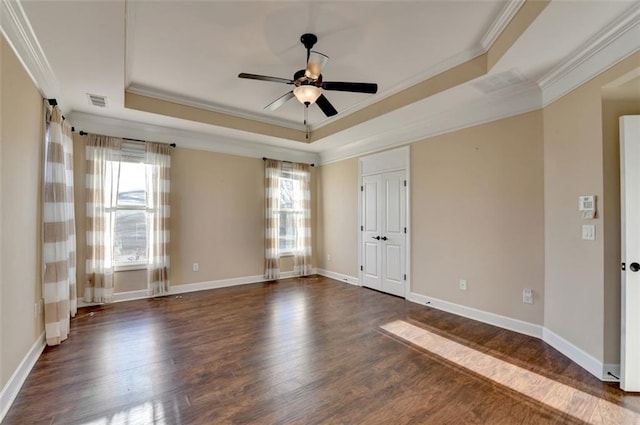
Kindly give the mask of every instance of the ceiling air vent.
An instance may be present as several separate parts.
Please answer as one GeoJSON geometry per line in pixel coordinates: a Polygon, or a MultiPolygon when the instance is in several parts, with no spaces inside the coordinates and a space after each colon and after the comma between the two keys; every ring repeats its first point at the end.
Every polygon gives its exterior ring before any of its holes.
{"type": "Polygon", "coordinates": [[[470,83],[475,88],[485,94],[493,93],[522,83],[526,81],[526,78],[521,75],[516,69],[504,72],[487,76],[476,80],[470,83]]]}
{"type": "Polygon", "coordinates": [[[91,105],[99,107],[104,108],[107,106],[107,97],[93,94],[86,93],[87,97],[91,105]]]}

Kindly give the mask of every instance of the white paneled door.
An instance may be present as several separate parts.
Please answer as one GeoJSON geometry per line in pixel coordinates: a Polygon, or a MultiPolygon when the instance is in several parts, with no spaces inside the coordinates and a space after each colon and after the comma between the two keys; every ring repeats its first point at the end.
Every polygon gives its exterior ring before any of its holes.
{"type": "Polygon", "coordinates": [[[362,177],[362,262],[362,280],[363,286],[404,297],[405,293],[406,220],[406,200],[405,171],[401,170],[366,176],[362,177]]]}
{"type": "Polygon", "coordinates": [[[640,116],[625,116],[620,118],[621,191],[622,262],[623,264],[621,281],[622,285],[621,312],[622,319],[621,328],[621,387],[624,391],[633,392],[640,392],[640,116]]]}

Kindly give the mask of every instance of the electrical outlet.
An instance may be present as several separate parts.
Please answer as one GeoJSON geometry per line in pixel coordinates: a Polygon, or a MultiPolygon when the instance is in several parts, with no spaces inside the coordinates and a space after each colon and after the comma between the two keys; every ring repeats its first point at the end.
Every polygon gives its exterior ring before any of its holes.
{"type": "Polygon", "coordinates": [[[467,289],[467,280],[463,279],[460,279],[459,282],[459,289],[463,291],[466,291],[467,289]]]}
{"type": "Polygon", "coordinates": [[[327,262],[331,262],[331,256],[329,253],[327,256],[327,262]]]}
{"type": "Polygon", "coordinates": [[[526,288],[524,289],[523,290],[522,296],[523,298],[523,303],[528,304],[533,304],[533,293],[532,289],[526,288]]]}
{"type": "Polygon", "coordinates": [[[192,264],[192,271],[197,272],[199,271],[199,262],[198,264],[197,262],[192,264]]]}
{"type": "Polygon", "coordinates": [[[34,318],[37,318],[39,316],[40,312],[40,303],[39,301],[34,304],[34,318]]]}

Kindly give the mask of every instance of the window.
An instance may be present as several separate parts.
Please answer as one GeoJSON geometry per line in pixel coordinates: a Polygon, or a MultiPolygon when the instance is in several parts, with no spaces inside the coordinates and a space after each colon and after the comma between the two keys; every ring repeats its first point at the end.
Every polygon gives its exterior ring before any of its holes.
{"type": "Polygon", "coordinates": [[[126,152],[125,148],[122,162],[110,162],[109,164],[113,169],[117,188],[114,192],[115,198],[110,211],[113,215],[113,262],[115,267],[120,269],[143,268],[147,266],[147,228],[148,224],[147,209],[146,178],[146,169],[142,157],[136,158],[136,156],[126,152]]]}
{"type": "Polygon", "coordinates": [[[303,213],[300,202],[296,202],[301,198],[302,189],[300,180],[294,177],[292,169],[283,168],[279,180],[280,193],[278,210],[279,218],[279,248],[281,255],[292,255],[296,247],[297,230],[297,224],[299,216],[303,213]]]}

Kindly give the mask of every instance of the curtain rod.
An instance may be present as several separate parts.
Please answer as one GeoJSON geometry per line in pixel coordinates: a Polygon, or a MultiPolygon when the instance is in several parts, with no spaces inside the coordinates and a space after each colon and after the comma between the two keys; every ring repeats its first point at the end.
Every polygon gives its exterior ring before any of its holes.
{"type": "MultiPolygon", "coordinates": [[[[47,101],[51,107],[59,106],[58,105],[57,100],[54,98],[50,98],[52,99],[47,99],[47,101]]],[[[75,132],[75,129],[72,125],[71,130],[73,132],[75,132]]],[[[66,120],[65,116],[63,114],[61,119],[66,120]]]]}
{"type": "MultiPolygon", "coordinates": [[[[293,163],[295,162],[283,160],[278,160],[278,161],[286,163],[293,163]]],[[[272,159],[273,158],[262,157],[262,160],[265,161],[268,159],[272,159]]],[[[310,163],[312,164],[307,164],[310,165],[312,167],[316,166],[315,165],[314,163],[310,163]]]]}
{"type": "MultiPolygon", "coordinates": [[[[123,137],[122,139],[124,140],[140,142],[145,143],[147,143],[147,141],[145,140],[129,138],[123,137]]],[[[88,135],[89,133],[86,132],[81,130],[80,133],[79,131],[80,136],[88,135]]],[[[168,145],[174,148],[177,146],[176,143],[171,143],[168,145]]]]}
{"type": "MultiPolygon", "coordinates": [[[[54,107],[58,105],[57,100],[58,99],[52,98],[51,98],[47,100],[50,106],[54,107]]],[[[139,139],[125,138],[121,138],[124,140],[135,141],[140,142],[147,143],[147,141],[139,139]]],[[[80,136],[88,135],[90,133],[88,133],[81,130],[79,132],[80,136]]],[[[170,143],[169,145],[174,148],[176,147],[176,143],[170,143]]],[[[75,133],[75,127],[71,127],[71,131],[75,133]]],[[[63,116],[62,117],[63,119],[67,119],[63,116]]]]}

